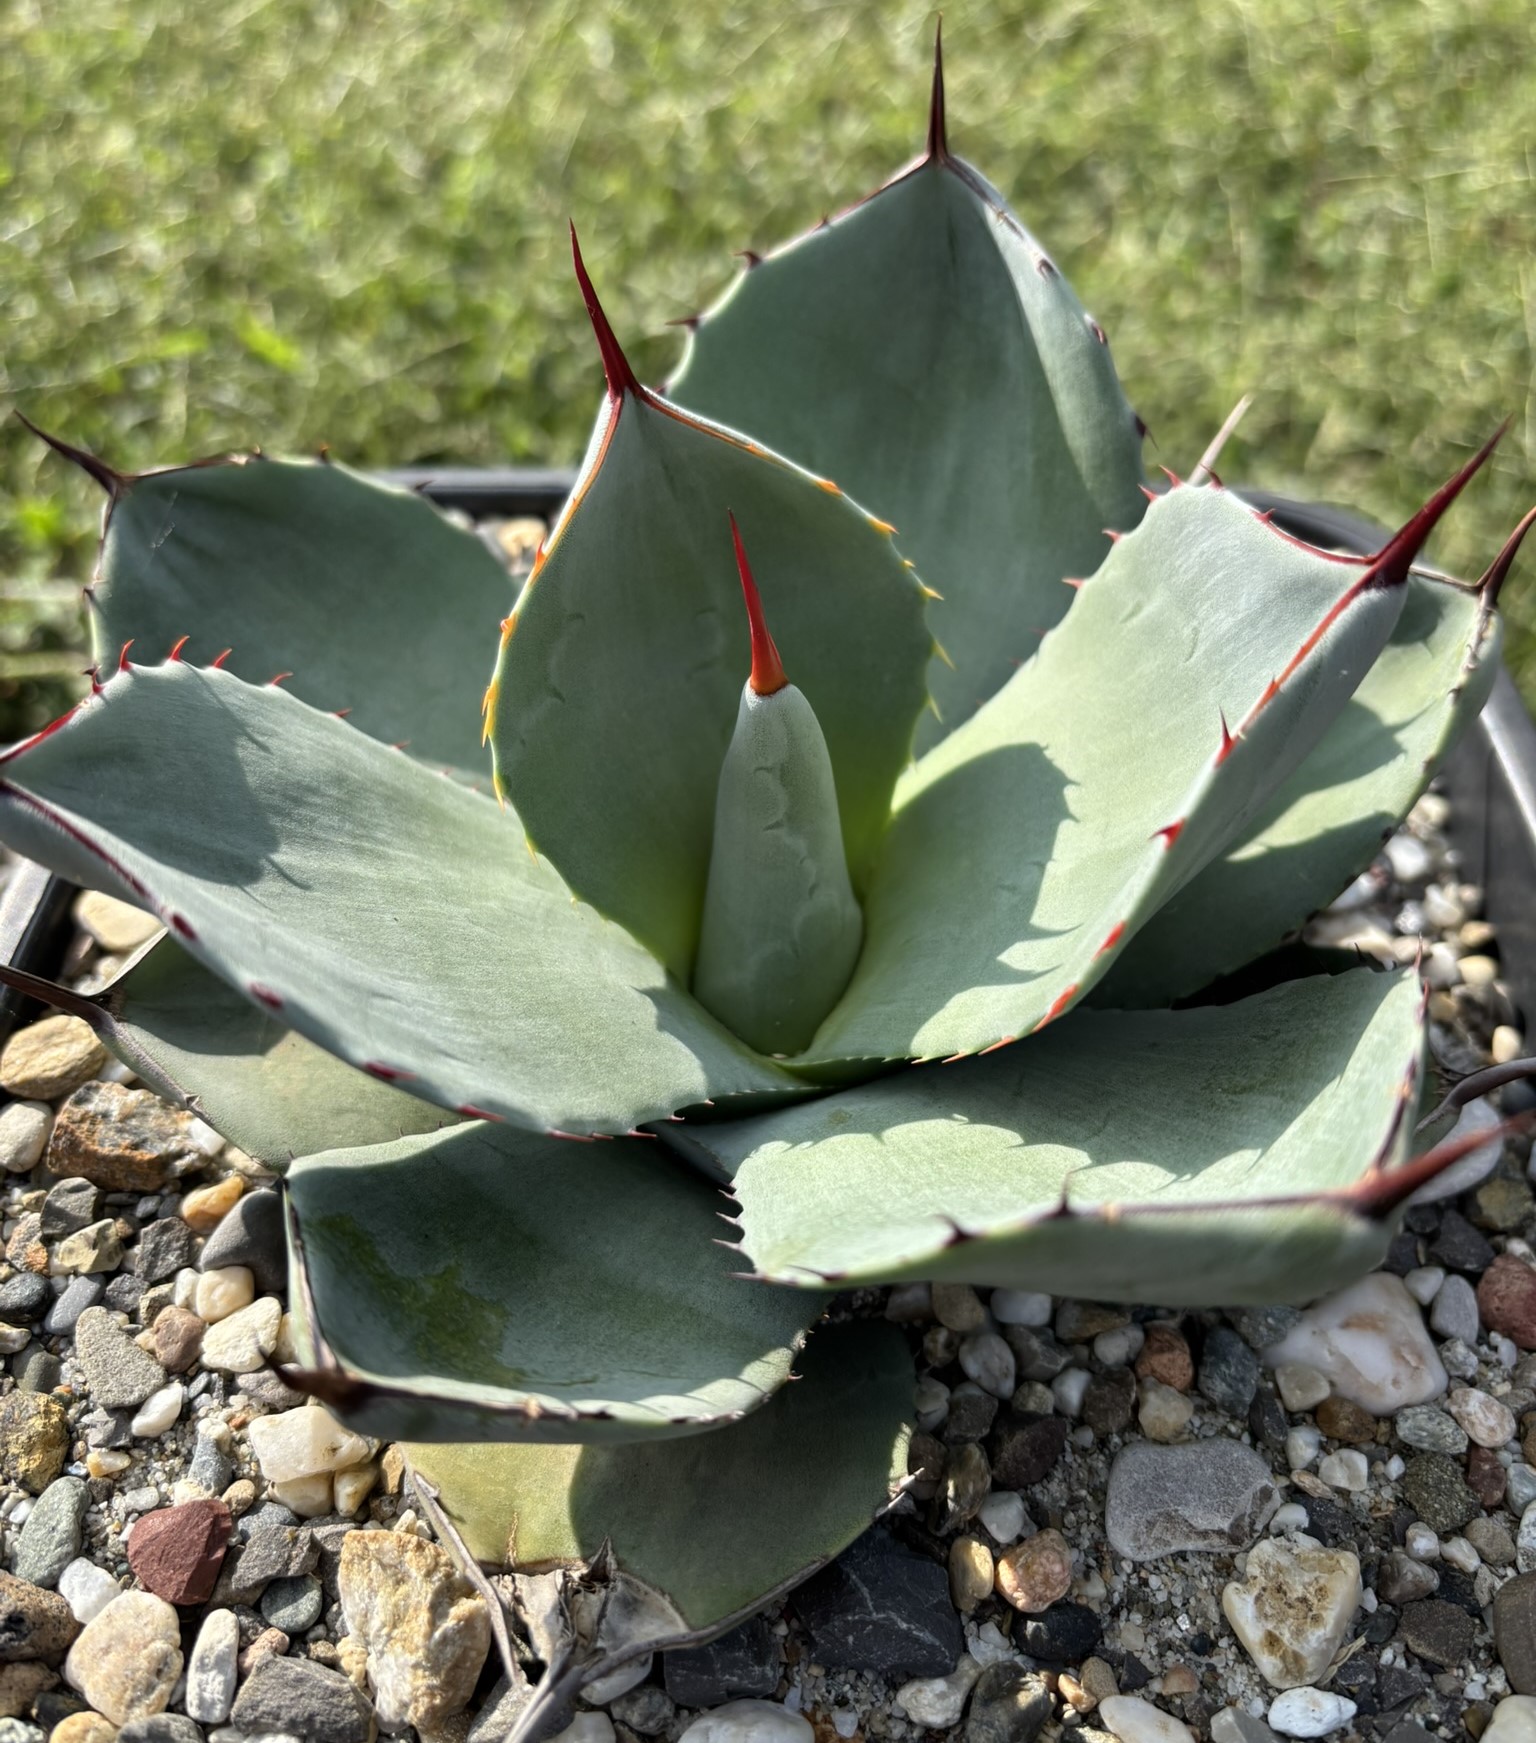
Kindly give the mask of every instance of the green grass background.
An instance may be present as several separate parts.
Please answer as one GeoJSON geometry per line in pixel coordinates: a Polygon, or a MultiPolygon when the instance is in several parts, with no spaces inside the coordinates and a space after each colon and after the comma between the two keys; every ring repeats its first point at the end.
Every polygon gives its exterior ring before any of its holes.
{"type": "MultiPolygon", "coordinates": [[[[599,287],[645,379],[663,376],[678,348],[665,323],[710,301],[733,273],[732,249],[768,246],[871,187],[911,154],[923,131],[933,11],[915,4],[620,0],[69,0],[12,0],[0,9],[0,399],[130,469],[238,445],[302,451],[323,442],[356,464],[574,460],[599,392],[599,371],[567,262],[565,218],[575,216],[599,287]]],[[[1259,396],[1225,458],[1224,474],[1401,518],[1507,414],[1514,424],[1489,474],[1469,492],[1437,546],[1447,566],[1476,573],[1536,493],[1536,75],[1528,0],[1114,0],[954,0],[945,16],[952,142],[1007,192],[1108,330],[1128,392],[1157,437],[1147,457],[1187,469],[1240,392],[1259,396]]],[[[98,494],[7,419],[0,436],[0,738],[55,710],[79,658],[78,589],[94,550],[98,494]]],[[[1536,697],[1536,550],[1508,589],[1512,665],[1536,697]]]]}

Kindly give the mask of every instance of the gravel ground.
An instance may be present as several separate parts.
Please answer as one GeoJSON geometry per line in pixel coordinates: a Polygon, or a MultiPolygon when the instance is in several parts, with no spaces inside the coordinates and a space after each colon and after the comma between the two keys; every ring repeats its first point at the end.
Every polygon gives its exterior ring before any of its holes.
{"type": "MultiPolygon", "coordinates": [[[[1382,1273],[1305,1315],[1286,1309],[1171,1314],[953,1286],[861,1292],[838,1309],[901,1324],[914,1351],[913,1483],[885,1522],[778,1609],[716,1646],[644,1667],[644,1679],[577,1717],[571,1743],[677,1737],[713,1709],[693,1743],[801,1743],[962,1731],[967,1743],[1012,1743],[1107,1730],[1128,1743],[1260,1743],[1272,1736],[1482,1737],[1503,1697],[1536,1689],[1536,1354],[1536,1207],[1528,1177],[1529,1139],[1494,1140],[1458,1167],[1452,1194],[1412,1208],[1382,1273]]],[[[0,1265],[0,1599],[0,1743],[367,1738],[374,1723],[404,1738],[488,1740],[495,1667],[484,1610],[411,1504],[399,1451],[362,1442],[284,1387],[269,1365],[287,1355],[278,1200],[266,1170],[130,1081],[72,1018],[50,1018],[17,1034],[0,1059],[4,1265],[0,1265]]],[[[1434,1058],[1446,1080],[1523,1050],[1477,890],[1458,884],[1442,799],[1430,794],[1366,876],[1308,930],[1311,940],[1411,962],[1424,939],[1434,1058]]],[[[143,935],[143,916],[90,896],[65,974],[84,990],[100,985],[143,935]]],[[[1500,1712],[1494,1743],[1534,1734],[1518,1701],[1500,1712]]],[[[1462,1118],[1494,1122],[1496,1108],[1475,1102],[1462,1118]]]]}

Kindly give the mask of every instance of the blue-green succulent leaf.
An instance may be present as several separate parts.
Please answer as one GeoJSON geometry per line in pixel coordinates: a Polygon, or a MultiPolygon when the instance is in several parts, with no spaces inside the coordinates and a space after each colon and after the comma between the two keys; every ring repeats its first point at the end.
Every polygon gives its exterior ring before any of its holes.
{"type": "Polygon", "coordinates": [[[929,619],[950,663],[935,658],[928,674],[938,716],[924,718],[918,743],[925,747],[962,722],[1009,678],[1068,607],[1064,578],[1091,575],[1105,555],[1104,528],[1128,531],[1143,513],[1139,427],[1118,383],[1106,341],[1050,258],[980,175],[936,141],[937,149],[871,197],[750,266],[696,327],[671,390],[683,405],[756,437],[831,479],[897,528],[897,545],[940,596],[929,619]]]}
{"type": "Polygon", "coordinates": [[[1306,1300],[1366,1271],[1382,1259],[1391,1231],[1394,1174],[1411,1144],[1425,1031],[1421,991],[1413,975],[1360,970],[1290,982],[1238,1004],[1176,1012],[1076,1012],[1029,1043],[985,1058],[904,1072],[761,1118],[690,1128],[734,1176],[745,1265],[778,1283],[853,1286],[924,1277],[1163,1305],[1306,1300]]]}
{"type": "Polygon", "coordinates": [[[529,852],[515,816],[277,688],[252,686],[223,671],[173,664],[119,673],[61,723],[0,759],[0,835],[31,858],[153,910],[192,956],[299,1032],[354,1065],[468,1118],[483,1113],[534,1129],[619,1132],[694,1103],[744,1092],[783,1092],[792,1080],[724,1032],[642,947],[575,900],[551,866],[529,852]]]}
{"type": "Polygon", "coordinates": [[[389,1439],[585,1441],[675,1437],[728,1423],[759,1407],[788,1377],[794,1353],[824,1300],[741,1283],[719,1242],[721,1194],[654,1140],[621,1138],[589,1145],[474,1123],[450,1131],[301,1158],[287,1176],[309,1385],[359,1431],[389,1439]]]}

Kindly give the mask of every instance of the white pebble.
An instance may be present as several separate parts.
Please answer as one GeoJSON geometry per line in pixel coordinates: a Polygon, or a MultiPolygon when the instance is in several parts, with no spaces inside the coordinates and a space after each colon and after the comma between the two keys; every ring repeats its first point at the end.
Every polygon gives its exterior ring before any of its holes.
{"type": "Polygon", "coordinates": [[[788,1711],[785,1706],[767,1700],[743,1699],[730,1702],[702,1714],[684,1729],[677,1743],[813,1743],[814,1729],[802,1715],[788,1711]]]}
{"type": "Polygon", "coordinates": [[[57,1589],[68,1605],[72,1614],[82,1625],[89,1622],[119,1595],[122,1588],[111,1574],[85,1557],[78,1557],[67,1565],[58,1577],[57,1589]]]}
{"type": "Polygon", "coordinates": [[[981,1672],[981,1666],[969,1655],[962,1657],[957,1668],[946,1677],[915,1679],[904,1684],[897,1691],[896,1700],[913,1722],[931,1730],[945,1730],[959,1723],[968,1694],[981,1672]]]}
{"type": "Polygon", "coordinates": [[[275,1350],[281,1326],[282,1306],[276,1297],[266,1295],[209,1326],[202,1345],[201,1358],[203,1368],[235,1374],[251,1373],[262,1367],[275,1350]]]}
{"type": "Polygon", "coordinates": [[[324,1406],[312,1403],[296,1409],[251,1419],[245,1432],[266,1480],[281,1482],[342,1469],[365,1461],[372,1454],[370,1443],[340,1423],[324,1406]]]}
{"type": "Polygon", "coordinates": [[[1428,1306],[1438,1292],[1446,1277],[1446,1271],[1440,1266],[1427,1266],[1417,1268],[1407,1273],[1403,1280],[1410,1294],[1423,1306],[1428,1306]]]}
{"type": "Polygon", "coordinates": [[[1282,1404],[1288,1412],[1299,1413],[1313,1409],[1330,1395],[1331,1388],[1328,1379],[1316,1369],[1303,1363],[1282,1363],[1274,1371],[1275,1382],[1282,1404]]]}
{"type": "Polygon", "coordinates": [[[1536,1743],[1536,1696],[1522,1695],[1510,1695],[1500,1701],[1480,1743],[1536,1743]]]}
{"type": "Polygon", "coordinates": [[[1119,1367],[1129,1365],[1140,1353],[1145,1341],[1144,1327],[1133,1323],[1101,1333],[1093,1340],[1094,1357],[1105,1367],[1119,1367]]]}
{"type": "Polygon", "coordinates": [[[206,1158],[211,1159],[219,1155],[227,1145],[224,1137],[200,1119],[194,1116],[189,1123],[186,1133],[187,1141],[196,1152],[206,1158]]]}
{"type": "Polygon", "coordinates": [[[616,1732],[612,1719],[606,1712],[598,1711],[578,1712],[569,1725],[550,1739],[548,1743],[614,1743],[616,1732]]]}
{"type": "Polygon", "coordinates": [[[1421,968],[1422,977],[1432,989],[1439,990],[1448,990],[1458,984],[1461,976],[1456,952],[1443,943],[1436,943],[1425,953],[1421,968]]]}
{"type": "Polygon", "coordinates": [[[1342,1449],[1327,1455],[1319,1464],[1318,1475],[1322,1481],[1333,1488],[1349,1492],[1362,1492],[1368,1487],[1369,1465],[1363,1453],[1354,1449],[1342,1449]]]}
{"type": "Polygon", "coordinates": [[[173,1304],[188,1311],[195,1311],[194,1306],[197,1287],[203,1275],[193,1267],[185,1266],[176,1271],[173,1282],[173,1304]]]}
{"type": "Polygon", "coordinates": [[[1379,1416],[1438,1397],[1447,1387],[1446,1371],[1424,1326],[1421,1308],[1396,1275],[1378,1272],[1311,1306],[1281,1342],[1264,1352],[1263,1359],[1271,1369],[1292,1361],[1316,1367],[1330,1382],[1334,1393],[1379,1416]]]}
{"type": "Polygon", "coordinates": [[[1474,1443],[1485,1448],[1498,1448],[1512,1440],[1516,1432],[1516,1419],[1506,1406],[1481,1389],[1463,1387],[1451,1390],[1447,1400],[1449,1412],[1474,1443]]]}
{"type": "Polygon", "coordinates": [[[1283,1735],[1300,1738],[1317,1738],[1340,1728],[1353,1718],[1357,1710],[1355,1703],[1333,1692],[1307,1687],[1287,1689],[1270,1704],[1268,1722],[1272,1729],[1283,1735]]]}
{"type": "Polygon", "coordinates": [[[1194,1733],[1181,1720],[1148,1702],[1132,1696],[1114,1695],[1100,1702],[1098,1715],[1111,1732],[1124,1743],[1193,1743],[1194,1733]]]}
{"type": "Polygon", "coordinates": [[[1086,1390],[1090,1380],[1090,1375],[1087,1370],[1068,1367],[1051,1382],[1051,1389],[1058,1410],[1066,1417],[1075,1418],[1079,1415],[1086,1390]]]}
{"type": "Polygon", "coordinates": [[[958,1354],[960,1366],[967,1376],[994,1396],[1003,1399],[1011,1398],[1017,1384],[1016,1359],[1013,1350],[1000,1335],[994,1332],[982,1332],[965,1337],[961,1343],[958,1354]]]}
{"type": "Polygon", "coordinates": [[[1388,1481],[1396,1482],[1405,1474],[1406,1464],[1403,1458],[1397,1454],[1392,1454],[1384,1465],[1384,1473],[1388,1481]]]}
{"type": "Polygon", "coordinates": [[[236,1686],[239,1643],[238,1619],[230,1609],[217,1609],[209,1612],[202,1622],[186,1666],[185,1709],[190,1717],[203,1724],[221,1724],[228,1718],[236,1686]]]}
{"type": "Polygon", "coordinates": [[[156,1391],[141,1405],[131,1421],[130,1433],[137,1438],[155,1438],[165,1433],[179,1418],[186,1394],[184,1385],[179,1381],[172,1381],[156,1391]]]}
{"type": "MultiPolygon", "coordinates": [[[[268,1482],[267,1496],[302,1518],[320,1518],[334,1511],[334,1484],[332,1473],[323,1472],[281,1481],[268,1482]]],[[[415,1517],[408,1512],[397,1519],[394,1529],[410,1529],[415,1517]]]]}
{"type": "Polygon", "coordinates": [[[991,1293],[989,1305],[994,1319],[1000,1323],[1039,1328],[1050,1324],[1053,1313],[1053,1298],[1047,1294],[1009,1289],[996,1289],[991,1293]]]}
{"type": "Polygon", "coordinates": [[[1494,1064],[1506,1064],[1522,1056],[1525,1043],[1521,1031],[1512,1025],[1501,1024],[1494,1029],[1490,1041],[1490,1053],[1494,1064]]]}
{"type": "Polygon", "coordinates": [[[1481,1558],[1477,1550],[1469,1540],[1461,1536],[1455,1536],[1443,1541],[1441,1545],[1441,1559],[1469,1575],[1475,1574],[1481,1563],[1481,1558]]]}
{"type": "Polygon", "coordinates": [[[249,1268],[241,1265],[212,1269],[197,1275],[191,1306],[192,1311],[211,1326],[251,1304],[255,1298],[254,1276],[249,1268]]]}
{"type": "MultiPolygon", "coordinates": [[[[1401,884],[1416,884],[1428,878],[1433,868],[1433,858],[1428,848],[1414,836],[1402,831],[1393,834],[1384,845],[1383,853],[1388,862],[1394,879],[1401,884]]],[[[1310,1735],[1321,1733],[1296,1733],[1310,1735]]]]}
{"type": "Polygon", "coordinates": [[[1301,1425],[1287,1432],[1285,1449],[1288,1468],[1293,1471],[1306,1468],[1319,1454],[1323,1437],[1318,1429],[1309,1425],[1301,1425]]]}
{"type": "Polygon", "coordinates": [[[1288,1502],[1279,1507],[1271,1519],[1269,1529],[1271,1535],[1279,1536],[1290,1532],[1307,1530],[1309,1522],[1309,1516],[1306,1509],[1301,1503],[1288,1502]]]}
{"type": "Polygon", "coordinates": [[[19,1174],[29,1173],[41,1157],[52,1127],[53,1111],[49,1105],[41,1101],[19,1100],[10,1103],[0,1111],[0,1169],[19,1174]]]}
{"type": "Polygon", "coordinates": [[[1021,1495],[1014,1491],[996,1490],[989,1494],[981,1506],[977,1516],[980,1523],[999,1544],[1011,1544],[1023,1534],[1029,1521],[1024,1501],[1021,1495]]]}
{"type": "Polygon", "coordinates": [[[1408,1555],[1415,1560],[1426,1563],[1438,1559],[1440,1554],[1440,1541],[1437,1533],[1423,1522],[1415,1522],[1409,1526],[1405,1535],[1405,1548],[1408,1555]]]}

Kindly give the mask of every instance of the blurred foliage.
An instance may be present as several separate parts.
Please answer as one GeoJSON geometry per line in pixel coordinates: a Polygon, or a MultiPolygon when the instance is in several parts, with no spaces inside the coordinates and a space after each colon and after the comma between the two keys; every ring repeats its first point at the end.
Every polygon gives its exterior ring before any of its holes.
{"type": "MultiPolygon", "coordinates": [[[[871,187],[912,153],[923,129],[933,12],[917,4],[708,0],[683,9],[604,0],[134,0],[14,0],[0,11],[2,400],[128,469],[234,446],[303,451],[324,442],[353,463],[564,461],[579,456],[598,393],[598,368],[567,262],[565,218],[575,216],[595,277],[645,379],[663,376],[678,348],[665,323],[715,297],[732,274],[731,250],[769,246],[871,187]]],[[[1527,0],[1119,0],[963,0],[946,14],[952,141],[1012,197],[1111,334],[1120,371],[1157,440],[1148,458],[1186,469],[1242,390],[1259,396],[1222,466],[1226,475],[1400,519],[1507,413],[1512,433],[1437,548],[1447,567],[1476,573],[1536,492],[1536,196],[1532,165],[1536,83],[1527,0]]],[[[98,514],[93,490],[7,419],[0,437],[0,738],[55,710],[80,631],[57,579],[88,574],[98,514]]],[[[1536,573],[1529,557],[1506,595],[1516,627],[1510,659],[1536,695],[1536,573]]]]}

